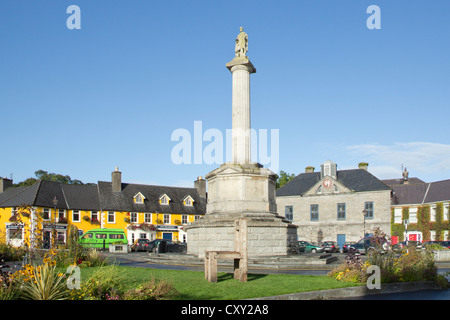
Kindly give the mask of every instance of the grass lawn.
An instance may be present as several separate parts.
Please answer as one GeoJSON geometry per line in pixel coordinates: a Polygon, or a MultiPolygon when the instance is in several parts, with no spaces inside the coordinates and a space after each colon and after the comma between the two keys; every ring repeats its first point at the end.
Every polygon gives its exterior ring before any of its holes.
{"type": "MultiPolygon", "coordinates": [[[[279,274],[275,275],[249,274],[247,283],[242,283],[234,279],[232,273],[218,273],[218,283],[209,283],[204,277],[204,272],[190,271],[166,270],[145,268],[125,267],[120,266],[118,267],[127,277],[127,284],[130,288],[135,287],[140,283],[145,282],[152,277],[169,281],[176,289],[179,293],[176,299],[185,300],[234,300],[301,292],[330,289],[355,286],[356,284],[338,281],[325,276],[289,275],[283,275],[279,274]]],[[[82,280],[86,280],[96,268],[86,268],[82,270],[82,280]]]]}

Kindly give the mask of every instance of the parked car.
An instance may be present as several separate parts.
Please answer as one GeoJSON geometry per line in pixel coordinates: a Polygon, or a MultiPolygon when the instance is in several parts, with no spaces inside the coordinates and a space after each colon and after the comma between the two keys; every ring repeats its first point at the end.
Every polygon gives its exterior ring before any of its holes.
{"type": "Polygon", "coordinates": [[[441,245],[441,241],[427,241],[423,243],[422,246],[424,248],[429,247],[435,245],[441,245]]]}
{"type": "Polygon", "coordinates": [[[321,253],[323,252],[323,248],[319,246],[316,246],[305,241],[298,241],[299,245],[300,252],[311,253],[321,253]]]}
{"type": "Polygon", "coordinates": [[[406,241],[401,241],[403,242],[399,242],[393,245],[392,246],[392,250],[397,251],[395,252],[400,252],[404,250],[405,248],[406,250],[406,241]]]}
{"type": "Polygon", "coordinates": [[[324,252],[335,253],[335,252],[339,252],[339,248],[340,249],[336,242],[332,241],[326,241],[321,244],[321,246],[324,250],[324,252]]]}
{"type": "MultiPolygon", "coordinates": [[[[366,254],[375,249],[372,237],[366,237],[353,244],[349,247],[352,248],[361,254],[366,254]]],[[[385,245],[383,245],[381,249],[383,254],[387,249],[385,245]]],[[[383,244],[387,244],[386,242],[383,244]]]]}
{"type": "Polygon", "coordinates": [[[161,253],[172,252],[186,253],[187,249],[187,247],[185,243],[177,243],[171,240],[163,239],[157,239],[150,241],[148,244],[148,251],[161,253]]]}
{"type": "Polygon", "coordinates": [[[353,250],[357,251],[356,252],[356,253],[363,254],[365,255],[368,247],[364,242],[358,242],[349,246],[348,249],[349,252],[353,250]]]}
{"type": "Polygon", "coordinates": [[[357,242],[345,242],[345,244],[343,246],[343,251],[344,253],[348,252],[349,247],[357,242]]]}
{"type": "Polygon", "coordinates": [[[131,250],[136,252],[139,251],[151,251],[150,242],[152,242],[148,239],[143,238],[141,239],[137,239],[133,245],[131,246],[131,250]]]}
{"type": "Polygon", "coordinates": [[[450,249],[450,241],[442,241],[441,244],[443,247],[450,249]]]}

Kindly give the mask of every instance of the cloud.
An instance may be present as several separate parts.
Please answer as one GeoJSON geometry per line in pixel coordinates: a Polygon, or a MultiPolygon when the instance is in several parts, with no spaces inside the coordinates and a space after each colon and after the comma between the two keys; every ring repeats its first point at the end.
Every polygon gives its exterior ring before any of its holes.
{"type": "Polygon", "coordinates": [[[391,145],[371,144],[366,144],[347,146],[346,150],[353,156],[357,155],[359,159],[363,158],[370,164],[369,169],[373,174],[382,179],[399,177],[401,174],[401,167],[407,167],[409,172],[415,174],[415,176],[424,175],[436,178],[439,180],[448,179],[450,175],[450,145],[430,142],[399,142],[391,145]]]}

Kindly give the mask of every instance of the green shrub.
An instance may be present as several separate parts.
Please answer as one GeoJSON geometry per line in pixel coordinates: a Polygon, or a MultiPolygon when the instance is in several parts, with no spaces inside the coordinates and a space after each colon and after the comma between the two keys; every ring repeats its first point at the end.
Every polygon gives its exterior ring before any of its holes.
{"type": "Polygon", "coordinates": [[[174,288],[170,282],[163,280],[156,281],[153,277],[150,281],[138,286],[135,288],[127,290],[124,294],[123,297],[124,300],[158,300],[168,298],[175,297],[178,293],[174,288]]]}

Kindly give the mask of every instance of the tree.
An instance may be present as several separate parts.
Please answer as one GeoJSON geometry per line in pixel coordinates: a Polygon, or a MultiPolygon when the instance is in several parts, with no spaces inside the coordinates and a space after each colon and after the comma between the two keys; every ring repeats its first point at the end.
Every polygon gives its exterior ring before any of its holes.
{"type": "Polygon", "coordinates": [[[296,175],[295,174],[291,174],[284,172],[286,171],[281,170],[278,178],[276,183],[276,187],[277,189],[280,188],[290,181],[295,178],[296,175]]]}
{"type": "Polygon", "coordinates": [[[49,181],[58,182],[64,184],[68,184],[83,185],[85,184],[81,181],[77,179],[72,180],[70,176],[66,175],[51,173],[48,172],[43,170],[36,170],[35,173],[36,178],[29,178],[15,185],[16,186],[20,187],[21,186],[30,186],[38,181],[42,180],[49,181]]]}

